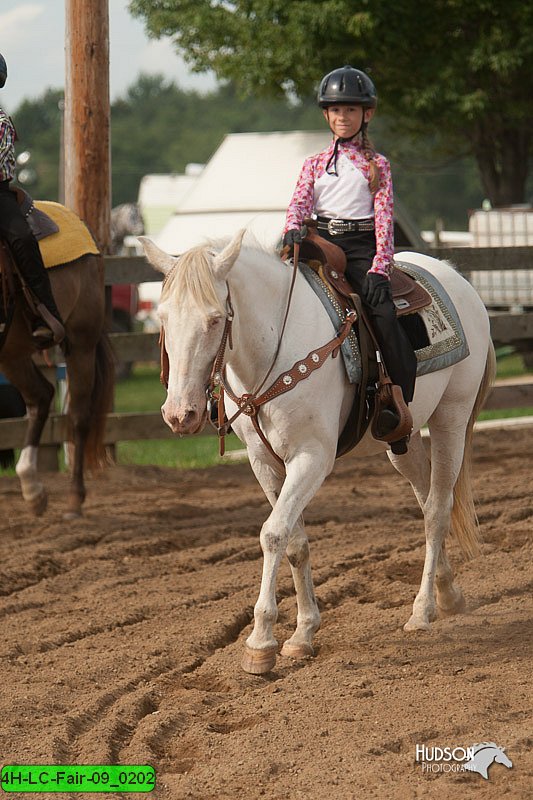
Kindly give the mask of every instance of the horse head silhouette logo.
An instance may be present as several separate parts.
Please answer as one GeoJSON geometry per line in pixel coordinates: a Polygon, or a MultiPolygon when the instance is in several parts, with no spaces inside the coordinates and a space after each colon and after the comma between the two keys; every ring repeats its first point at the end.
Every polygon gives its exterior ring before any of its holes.
{"type": "Polygon", "coordinates": [[[492,742],[485,742],[473,745],[473,755],[471,759],[464,764],[464,769],[470,771],[479,773],[484,779],[488,779],[488,770],[492,763],[496,762],[502,764],[508,768],[512,768],[512,762],[504,752],[505,748],[501,748],[492,742]]]}

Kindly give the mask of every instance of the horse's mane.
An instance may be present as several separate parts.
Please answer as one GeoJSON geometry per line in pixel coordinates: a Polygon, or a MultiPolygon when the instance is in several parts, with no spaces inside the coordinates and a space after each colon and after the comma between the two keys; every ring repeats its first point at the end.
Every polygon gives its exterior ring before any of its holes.
{"type": "Polygon", "coordinates": [[[181,255],[163,281],[161,297],[162,302],[170,297],[176,300],[179,304],[192,302],[197,308],[206,313],[213,308],[224,316],[225,310],[216,291],[214,278],[209,257],[210,245],[200,245],[189,250],[181,255]]]}
{"type": "MultiPolygon", "coordinates": [[[[198,309],[206,314],[214,309],[222,315],[226,315],[226,310],[216,291],[215,280],[211,265],[213,252],[219,252],[227,241],[221,242],[212,241],[192,248],[179,257],[175,264],[163,281],[161,296],[162,302],[171,297],[178,303],[193,303],[198,309]]],[[[247,247],[242,249],[241,254],[252,253],[256,257],[261,256],[274,257],[274,253],[254,244],[253,248],[247,247]]]]}

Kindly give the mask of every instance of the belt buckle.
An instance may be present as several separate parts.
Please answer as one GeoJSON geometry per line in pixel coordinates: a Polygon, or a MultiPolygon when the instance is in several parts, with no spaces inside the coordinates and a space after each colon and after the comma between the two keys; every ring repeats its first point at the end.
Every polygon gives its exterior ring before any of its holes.
{"type": "Polygon", "coordinates": [[[327,228],[329,233],[333,236],[342,234],[344,231],[344,222],[340,219],[331,219],[328,223],[327,228]]]}

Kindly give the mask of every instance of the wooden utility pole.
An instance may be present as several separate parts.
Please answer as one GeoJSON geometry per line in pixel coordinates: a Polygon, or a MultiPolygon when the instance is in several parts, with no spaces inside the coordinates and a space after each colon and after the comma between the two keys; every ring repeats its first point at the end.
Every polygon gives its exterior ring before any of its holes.
{"type": "Polygon", "coordinates": [[[109,42],[108,0],[65,0],[66,58],[66,72],[64,126],[64,160],[65,204],[77,213],[90,229],[102,253],[108,252],[110,243],[110,207],[111,203],[110,166],[109,42]]]}

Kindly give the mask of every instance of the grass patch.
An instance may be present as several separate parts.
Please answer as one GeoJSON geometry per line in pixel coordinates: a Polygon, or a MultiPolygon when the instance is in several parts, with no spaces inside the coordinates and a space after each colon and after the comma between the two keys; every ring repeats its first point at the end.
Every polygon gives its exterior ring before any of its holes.
{"type": "Polygon", "coordinates": [[[140,413],[158,410],[165,401],[166,391],[159,379],[159,369],[153,365],[139,364],[134,366],[131,376],[126,380],[117,383],[115,387],[115,412],[125,412],[140,413]]]}
{"type": "Polygon", "coordinates": [[[487,410],[481,412],[478,417],[478,420],[507,419],[528,416],[533,416],[533,407],[525,407],[521,408],[487,410]]]}
{"type": "MultiPolygon", "coordinates": [[[[117,443],[116,454],[117,463],[124,465],[153,465],[184,468],[203,468],[229,462],[218,455],[218,437],[208,435],[171,440],[150,440],[123,442],[117,443]]],[[[242,450],[244,446],[234,433],[226,438],[226,451],[242,450]]]]}
{"type": "Polygon", "coordinates": [[[512,353],[497,358],[497,378],[501,379],[515,377],[519,377],[525,375],[530,374],[530,370],[526,369],[523,362],[522,356],[518,354],[512,353]]]}

